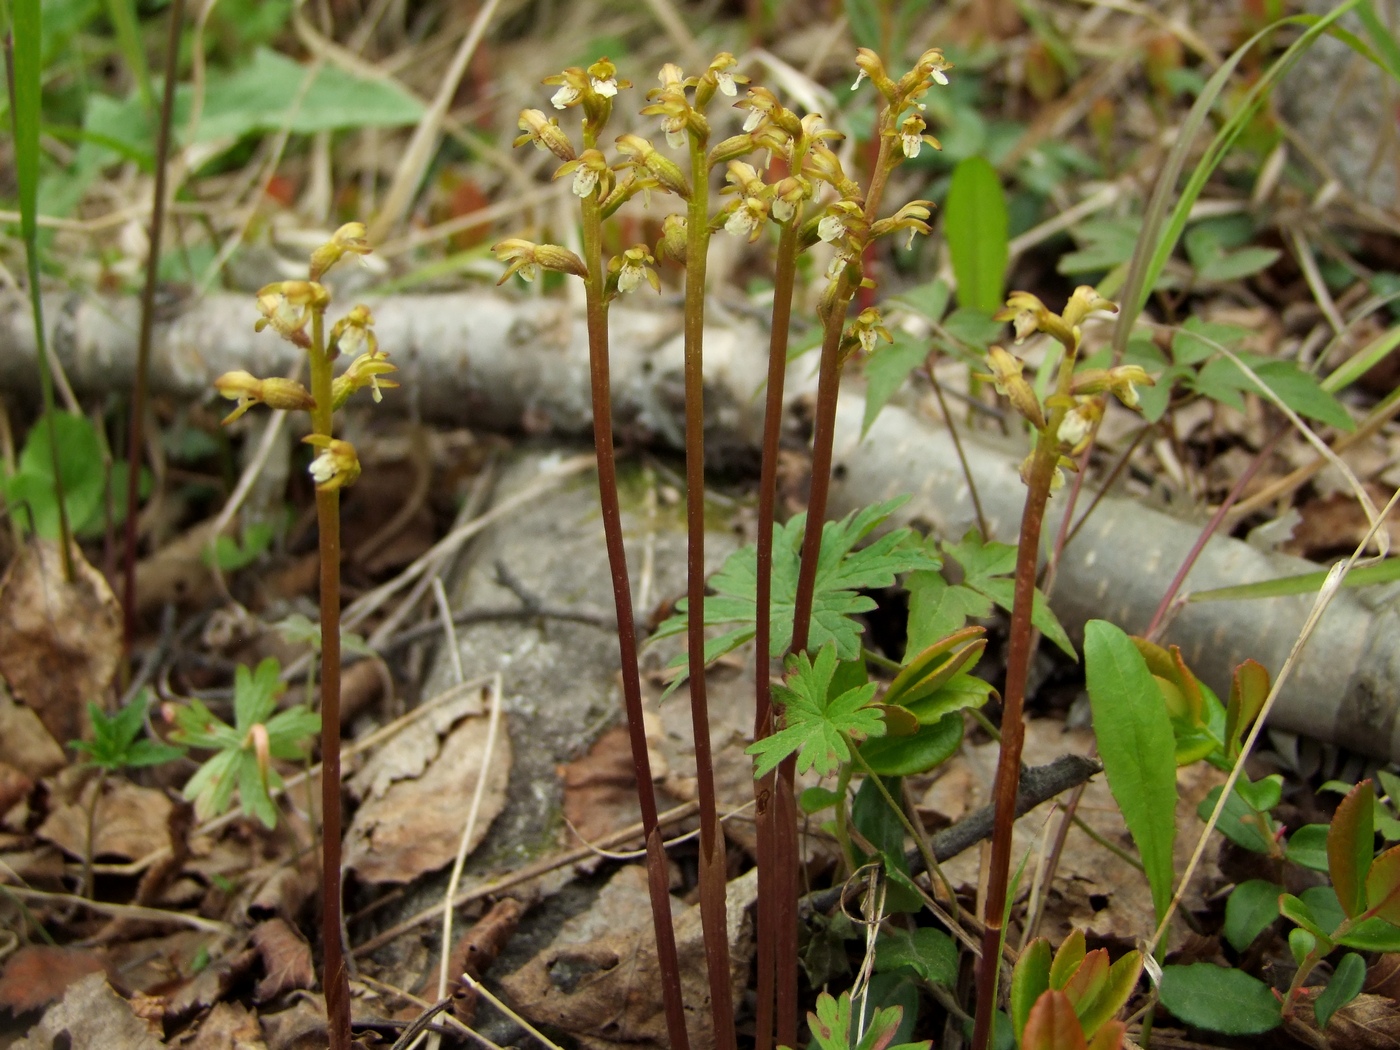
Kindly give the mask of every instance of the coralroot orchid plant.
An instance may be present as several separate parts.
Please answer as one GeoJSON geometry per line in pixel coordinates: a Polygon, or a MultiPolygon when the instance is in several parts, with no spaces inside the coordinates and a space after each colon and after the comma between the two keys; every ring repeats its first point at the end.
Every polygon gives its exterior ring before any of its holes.
{"type": "MultiPolygon", "coordinates": [[[[704,675],[705,639],[703,332],[706,264],[710,236],[720,230],[756,242],[771,221],[778,233],[758,535],[755,639],[758,647],[756,740],[771,736],[779,718],[770,689],[773,628],[771,612],[777,452],[792,300],[799,253],[824,242],[830,255],[818,314],[824,329],[811,501],[802,548],[793,630],[781,632],[795,654],[807,648],[827,497],[838,381],[845,360],[891,338],[875,308],[846,323],[856,291],[875,286],[865,271],[867,249],[878,237],[899,232],[927,234],[932,204],[915,199],[883,219],[879,213],[888,177],[901,161],[939,143],[927,133],[919,99],[952,68],[937,48],[924,52],[912,70],[895,82],[873,51],[859,50],[857,87],[868,77],[883,97],[878,156],[866,187],[848,176],[829,141],[842,137],[813,113],[799,118],[764,87],[752,86],[741,100],[734,56],[721,52],[698,77],[667,63],[640,114],[659,118],[667,147],[686,152],[679,164],[638,133],[618,136],[612,161],[602,150],[602,136],[620,90],[630,86],[607,59],[548,78],[554,109],[582,112],[580,149],[557,120],[536,109],[521,113],[516,146],[531,143],[560,160],[555,178],[569,177],[581,203],[583,258],[561,246],[510,238],[494,246],[506,273],[530,280],[543,268],[579,276],[585,283],[600,497],[617,611],[624,697],[647,842],[652,900],[670,1039],[674,1048],[688,1045],[665,873],[643,728],[634,621],[622,537],[611,429],[607,310],[613,299],[646,283],[659,289],[656,259],[685,269],[684,350],[688,545],[687,650],[700,808],[700,893],[715,1044],[735,1046],[725,907],[724,842],[716,808],[704,675]],[[652,190],[676,195],[685,202],[685,215],[667,215],[657,248],[639,243],[604,262],[602,223],[636,194],[652,190]],[[741,131],[711,146],[710,106],[721,95],[747,113],[741,131]],[[711,208],[712,181],[722,171],[727,204],[711,208]],[[766,156],[765,175],[744,157],[766,156]]],[[[756,787],[759,869],[757,1046],[797,1042],[797,811],[793,793],[794,760],[790,754],[760,775],[756,787]]]]}
{"type": "Polygon", "coordinates": [[[353,308],[327,331],[326,318],[332,295],[321,282],[326,273],[346,256],[362,256],[370,252],[363,223],[351,222],[338,229],[330,240],[311,254],[308,279],[283,281],[266,286],[257,293],[257,307],[263,316],[254,324],[258,332],[268,328],[309,354],[310,388],[287,378],[259,379],[244,371],[229,372],[215,381],[217,391],[237,404],[223,422],[231,423],[259,402],[280,410],[309,412],[312,432],[303,440],[318,450],[308,469],[315,482],[320,558],[321,663],[322,857],[324,984],[331,1050],[349,1050],[351,1038],[349,988],[341,936],[340,679],[340,490],[354,483],[362,469],[353,445],[334,436],[334,413],[358,390],[369,388],[376,403],[381,397],[381,388],[398,386],[385,377],[396,370],[378,346],[369,309],[362,305],[353,308]],[[334,362],[342,355],[356,355],[340,377],[334,376],[334,362]]]}

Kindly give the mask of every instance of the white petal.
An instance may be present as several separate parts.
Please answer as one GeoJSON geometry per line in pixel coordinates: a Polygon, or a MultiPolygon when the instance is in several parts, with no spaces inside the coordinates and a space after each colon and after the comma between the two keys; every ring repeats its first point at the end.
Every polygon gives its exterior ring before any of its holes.
{"type": "Polygon", "coordinates": [[[746,207],[741,205],[730,214],[725,224],[725,231],[736,236],[747,237],[755,225],[746,207]]]}
{"type": "Polygon", "coordinates": [[[573,193],[582,198],[587,198],[592,193],[598,182],[598,172],[588,167],[580,167],[575,173],[572,189],[573,193]]]}
{"type": "Polygon", "coordinates": [[[317,484],[324,484],[333,478],[337,472],[334,460],[328,450],[320,453],[311,463],[308,469],[317,484]]]}
{"type": "Polygon", "coordinates": [[[780,222],[786,222],[790,220],[795,213],[795,205],[781,198],[775,198],[772,203],[771,210],[773,217],[780,222]]]}
{"type": "Polygon", "coordinates": [[[743,125],[743,131],[747,133],[756,130],[764,119],[764,115],[759,109],[751,109],[743,125]]]}
{"type": "Polygon", "coordinates": [[[602,97],[609,98],[614,97],[618,91],[617,85],[615,79],[611,78],[602,80],[595,78],[591,78],[591,85],[595,93],[602,97]]]}
{"type": "Polygon", "coordinates": [[[940,85],[945,86],[949,85],[949,79],[942,71],[936,68],[930,71],[931,78],[940,85]]]}
{"type": "Polygon", "coordinates": [[[906,134],[901,136],[902,148],[905,157],[910,159],[917,158],[920,152],[923,143],[922,136],[915,134],[906,134]]]}
{"type": "Polygon", "coordinates": [[[578,100],[578,91],[570,85],[566,84],[561,86],[552,97],[551,101],[554,107],[561,110],[566,108],[578,100]]]}
{"type": "Polygon", "coordinates": [[[716,74],[717,86],[720,92],[729,97],[735,97],[737,93],[735,84],[732,74],[725,72],[720,72],[716,74]]]}
{"type": "Polygon", "coordinates": [[[866,73],[862,68],[858,73],[857,77],[851,88],[853,92],[857,90],[862,82],[866,77],[866,73]]]}
{"type": "Polygon", "coordinates": [[[668,145],[675,149],[683,148],[687,143],[687,135],[683,128],[678,130],[666,129],[665,134],[668,145]]]}
{"type": "Polygon", "coordinates": [[[821,219],[818,225],[818,234],[820,239],[825,242],[832,243],[845,235],[846,227],[838,216],[828,214],[821,219]]]}

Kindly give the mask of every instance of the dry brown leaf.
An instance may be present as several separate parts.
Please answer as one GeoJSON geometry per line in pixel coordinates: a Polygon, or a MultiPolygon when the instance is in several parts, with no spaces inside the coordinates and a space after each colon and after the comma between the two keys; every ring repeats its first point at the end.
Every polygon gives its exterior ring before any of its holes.
{"type": "Polygon", "coordinates": [[[291,1008],[271,1015],[264,1014],[260,1020],[268,1050],[324,1050],[328,1042],[326,1012],[324,1000],[320,995],[312,993],[302,993],[291,1008]]]}
{"type": "Polygon", "coordinates": [[[103,974],[94,973],[80,979],[69,987],[61,1002],[50,1008],[38,1024],[31,1028],[26,1037],[12,1044],[9,1050],[53,1050],[64,1045],[78,1050],[161,1050],[165,1043],[151,1032],[147,1023],[134,1014],[129,1004],[111,988],[103,974]]]}
{"type": "MultiPolygon", "coordinates": [[[[628,927],[615,923],[596,939],[577,929],[573,934],[587,939],[565,944],[558,941],[501,982],[503,989],[517,1009],[533,1022],[557,1026],[579,1037],[582,1046],[642,1049],[668,1047],[665,1013],[661,998],[655,943],[645,889],[645,871],[636,865],[621,869],[618,876],[626,880],[626,893],[621,896],[633,921],[628,927]]],[[[690,907],[677,918],[675,928],[688,1026],[696,1046],[711,1045],[712,1035],[704,951],[698,907],[690,907]]],[[[736,998],[741,995],[748,976],[752,944],[749,910],[756,897],[756,873],[752,871],[729,884],[727,897],[731,971],[736,998]]]]}
{"type": "Polygon", "coordinates": [[[1294,1020],[1288,1027],[1290,1032],[1307,1044],[1332,1050],[1400,1050],[1400,1008],[1387,996],[1362,994],[1340,1009],[1331,1017],[1325,1030],[1317,1029],[1312,1003],[1306,1001],[1299,1004],[1294,1020]]]}
{"type": "Polygon", "coordinates": [[[251,970],[258,957],[258,952],[243,941],[230,948],[173,991],[168,998],[167,1017],[176,1021],[186,1020],[224,999],[231,988],[251,970]]]}
{"type": "Polygon", "coordinates": [[[36,780],[54,773],[68,765],[62,748],[45,727],[35,712],[14,701],[4,683],[0,681],[0,760],[36,780]]]}
{"type": "Polygon", "coordinates": [[[255,1003],[266,1002],[287,991],[311,988],[315,986],[315,977],[310,946],[293,927],[281,918],[273,918],[258,924],[251,932],[250,937],[262,962],[265,976],[258,984],[254,994],[255,1003]]]}
{"type": "MultiPolygon", "coordinates": [[[[136,786],[125,780],[107,777],[93,823],[94,839],[92,856],[129,861],[144,857],[157,850],[172,847],[169,824],[174,804],[162,791],[136,786]]],[[[88,807],[98,786],[98,777],[89,777],[77,801],[55,809],[36,832],[37,836],[58,846],[71,856],[81,858],[85,855],[88,830],[88,807]]]]}
{"type": "Polygon", "coordinates": [[[33,786],[33,778],[6,762],[0,761],[0,814],[7,812],[13,805],[26,797],[33,786]]]}
{"type": "Polygon", "coordinates": [[[441,720],[432,714],[413,724],[391,742],[352,780],[351,787],[368,787],[370,796],[356,813],[346,839],[346,866],[370,883],[404,883],[449,864],[455,856],[476,785],[485,767],[486,787],[469,850],[476,848],[503,807],[512,759],[511,746],[504,721],[500,724],[493,755],[486,756],[487,717],[467,717],[437,746],[436,730],[428,741],[421,731],[413,736],[431,750],[427,756],[408,751],[399,741],[427,722],[429,731],[441,720]]]}
{"type": "Polygon", "coordinates": [[[628,732],[626,726],[618,726],[604,732],[582,758],[556,768],[564,787],[563,812],[578,837],[589,843],[598,841],[614,830],[633,824],[640,819],[636,791],[636,783],[628,732]]]}
{"type": "Polygon", "coordinates": [[[90,974],[105,971],[104,961],[94,952],[84,949],[43,945],[30,945],[20,949],[10,956],[0,977],[0,1006],[18,1014],[36,1009],[62,997],[69,986],[90,974]]]}
{"type": "Polygon", "coordinates": [[[65,583],[59,549],[50,542],[35,540],[19,552],[0,581],[0,670],[16,698],[35,711],[55,740],[62,744],[84,736],[87,702],[101,702],[111,684],[121,653],[121,611],[104,577],[73,548],[74,581],[65,583]]]}
{"type": "Polygon", "coordinates": [[[257,1016],[240,1004],[218,1003],[201,1023],[194,1040],[186,1045],[186,1050],[267,1050],[257,1016]]]}
{"type": "Polygon", "coordinates": [[[137,611],[143,613],[160,610],[170,603],[185,608],[201,607],[218,593],[214,575],[205,561],[213,533],[214,518],[194,526],[138,563],[136,570],[137,611]]]}

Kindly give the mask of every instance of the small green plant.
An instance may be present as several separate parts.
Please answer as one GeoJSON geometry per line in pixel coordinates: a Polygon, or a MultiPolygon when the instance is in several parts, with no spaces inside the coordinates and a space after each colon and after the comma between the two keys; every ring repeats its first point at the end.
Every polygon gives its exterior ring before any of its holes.
{"type": "Polygon", "coordinates": [[[305,746],[321,728],[321,716],[302,704],[277,712],[277,700],[286,689],[280,678],[280,666],[274,658],[267,658],[253,671],[240,665],[235,674],[234,725],[226,724],[197,699],[174,709],[177,728],[170,738],[185,747],[215,752],[187,782],[182,794],[194,802],[197,819],[206,820],[227,811],[237,790],[243,814],[257,818],[269,829],[277,825],[277,808],[270,794],[282,788],[282,779],[272,764],[273,760],[304,760],[305,746]]]}
{"type": "Polygon", "coordinates": [[[930,1040],[892,1045],[903,1020],[903,1008],[897,1005],[876,1010],[869,1019],[853,1018],[851,994],[844,992],[838,999],[823,991],[818,998],[816,1011],[808,1014],[809,1029],[815,1044],[823,1050],[929,1050],[932,1044],[930,1040]]]}
{"type": "Polygon", "coordinates": [[[97,704],[89,702],[88,707],[93,739],[71,741],[69,746],[84,756],[84,763],[112,773],[129,768],[139,768],[162,764],[180,757],[185,753],[183,748],[147,739],[141,736],[150,702],[150,692],[144,689],[128,704],[109,717],[97,704]]]}

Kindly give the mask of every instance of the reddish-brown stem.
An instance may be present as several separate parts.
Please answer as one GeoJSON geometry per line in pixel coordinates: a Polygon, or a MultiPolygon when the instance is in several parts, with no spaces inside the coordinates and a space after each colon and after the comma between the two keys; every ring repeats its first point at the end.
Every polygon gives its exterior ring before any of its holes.
{"type": "Polygon", "coordinates": [[[350,1004],[348,978],[342,943],[340,757],[340,560],[339,492],[316,492],[320,558],[321,645],[322,791],[322,853],[324,982],[331,1050],[350,1050],[350,1004]]]}
{"type": "MultiPolygon", "coordinates": [[[[798,216],[782,225],[777,254],[768,365],[757,530],[755,657],[755,741],[768,736],[775,728],[771,700],[771,603],[773,548],[776,507],[776,482],[792,299],[796,269],[798,216]]],[[[758,874],[757,963],[757,999],[755,1017],[755,1050],[770,1050],[773,1046],[775,1007],[779,1018],[793,1017],[790,1025],[778,1024],[782,1030],[795,1029],[797,1013],[797,966],[795,924],[792,938],[778,921],[786,897],[795,897],[795,887],[784,887],[779,859],[775,771],[771,771],[755,783],[758,874]]],[[[792,1039],[779,1039],[785,1045],[792,1045],[792,1039]]]]}
{"type": "Polygon", "coordinates": [[[601,514],[615,605],[623,693],[638,799],[647,846],[648,883],[670,1045],[677,1050],[688,1049],[679,963],[671,914],[668,866],[658,825],[658,814],[644,725],[635,622],[623,535],[612,428],[608,322],[605,301],[605,277],[602,265],[601,222],[595,196],[584,201],[584,241],[589,273],[586,281],[591,395],[601,514]]]}
{"type": "Polygon", "coordinates": [[[992,837],[983,921],[985,925],[978,971],[973,1050],[987,1050],[992,1029],[1007,889],[1024,732],[1023,706],[1032,646],[1032,613],[1041,530],[1050,488],[1060,454],[1054,420],[1039,437],[1030,470],[1028,488],[1019,537],[1001,725],[1002,738],[994,786],[995,822],[992,837]]]}
{"type": "Polygon", "coordinates": [[[726,913],[727,870],[724,837],[717,810],[709,724],[704,654],[705,644],[704,600],[706,587],[703,362],[703,337],[706,265],[709,242],[708,169],[704,140],[691,134],[691,195],[688,204],[684,336],[684,366],[686,467],[688,644],[689,690],[695,753],[700,829],[699,856],[700,906],[711,1001],[710,1005],[716,1050],[732,1050],[736,1045],[726,913]]]}
{"type": "MultiPolygon", "coordinates": [[[[319,547],[321,636],[322,866],[322,931],[324,962],[323,986],[327,1005],[330,1050],[351,1050],[350,997],[342,934],[340,751],[340,570],[341,552],[338,490],[316,491],[319,547]]],[[[319,310],[312,314],[312,344],[309,351],[311,391],[316,403],[311,411],[313,432],[330,438],[333,432],[332,366],[325,349],[324,315],[319,310]]]]}
{"type": "Polygon", "coordinates": [[[165,78],[155,150],[155,173],[147,259],[142,297],[137,362],[133,382],[128,448],[128,468],[123,564],[123,655],[129,662],[135,631],[135,577],[139,480],[156,291],[166,205],[167,165],[176,85],[180,37],[183,21],[184,0],[173,0],[169,12],[169,29],[166,48],[165,78]]]}

